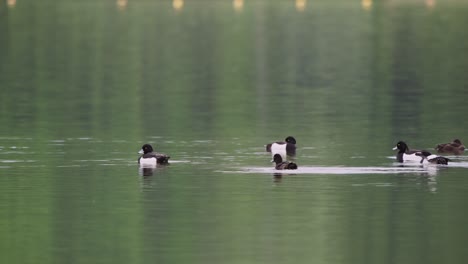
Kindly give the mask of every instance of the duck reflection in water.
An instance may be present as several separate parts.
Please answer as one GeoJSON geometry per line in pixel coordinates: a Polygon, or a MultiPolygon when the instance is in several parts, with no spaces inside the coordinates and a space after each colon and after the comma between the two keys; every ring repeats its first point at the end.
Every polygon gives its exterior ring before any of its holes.
{"type": "MultiPolygon", "coordinates": [[[[431,193],[437,193],[437,179],[439,171],[443,170],[448,168],[443,165],[442,166],[436,165],[429,166],[421,164],[420,165],[416,165],[416,167],[423,169],[418,173],[414,174],[413,176],[406,174],[402,174],[397,177],[410,181],[413,183],[417,183],[421,187],[428,190],[431,193]]],[[[396,167],[407,168],[416,168],[415,165],[405,165],[400,163],[396,165],[396,167]]]]}
{"type": "Polygon", "coordinates": [[[436,193],[437,191],[437,182],[436,175],[433,175],[429,174],[425,182],[427,187],[427,190],[432,193],[436,193]]]}
{"type": "Polygon", "coordinates": [[[142,176],[146,176],[144,177],[151,176],[154,174],[156,167],[144,167],[140,166],[139,169],[139,175],[142,176]]]}
{"type": "Polygon", "coordinates": [[[423,173],[415,176],[417,177],[409,180],[411,180],[417,184],[417,187],[427,191],[434,194],[437,193],[438,188],[437,187],[437,174],[438,172],[436,168],[431,168],[425,173],[423,173]]]}
{"type": "Polygon", "coordinates": [[[139,167],[139,177],[140,188],[142,191],[148,189],[152,189],[153,187],[153,179],[155,179],[152,175],[156,172],[156,168],[146,167],[139,167]]]}
{"type": "Polygon", "coordinates": [[[273,181],[276,183],[278,183],[282,181],[282,173],[274,173],[273,176],[273,181]]]}

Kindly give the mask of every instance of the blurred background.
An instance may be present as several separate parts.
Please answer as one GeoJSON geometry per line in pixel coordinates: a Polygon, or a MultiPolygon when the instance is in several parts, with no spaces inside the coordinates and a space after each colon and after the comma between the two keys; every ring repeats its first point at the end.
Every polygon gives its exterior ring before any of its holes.
{"type": "MultiPolygon", "coordinates": [[[[0,0],[0,234],[1,263],[312,263],[466,263],[468,235],[465,225],[468,180],[465,167],[444,168],[434,173],[328,175],[319,173],[277,177],[269,173],[251,173],[248,168],[272,166],[263,145],[294,135],[298,141],[298,166],[373,166],[385,168],[394,166],[392,148],[398,140],[404,140],[412,147],[432,149],[437,144],[459,138],[464,142],[468,134],[468,0],[102,0],[64,1],[0,0]],[[135,163],[142,143],[153,143],[157,150],[172,155],[173,164],[144,176],[135,163]]],[[[467,163],[463,156],[452,159],[467,163]]]]}

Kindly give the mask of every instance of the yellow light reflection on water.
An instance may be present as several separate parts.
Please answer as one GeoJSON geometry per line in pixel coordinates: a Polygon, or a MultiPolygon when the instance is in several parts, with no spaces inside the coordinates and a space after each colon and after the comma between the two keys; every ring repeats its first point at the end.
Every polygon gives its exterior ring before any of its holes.
{"type": "Polygon", "coordinates": [[[14,7],[16,4],[16,0],[7,0],[7,5],[10,7],[14,7]]]}
{"type": "Polygon", "coordinates": [[[427,0],[425,1],[426,7],[430,8],[434,8],[436,4],[436,1],[434,0],[427,0]]]}
{"type": "Polygon", "coordinates": [[[242,11],[242,10],[244,6],[244,0],[233,0],[233,6],[236,12],[237,11],[242,11]]]}
{"type": "Polygon", "coordinates": [[[296,0],[295,3],[296,10],[300,12],[304,11],[306,7],[306,4],[307,0],[296,0]]]}
{"type": "Polygon", "coordinates": [[[372,0],[362,0],[361,3],[362,8],[367,11],[371,9],[373,2],[372,4],[372,0]]]}
{"type": "Polygon", "coordinates": [[[121,10],[127,9],[126,8],[128,4],[128,0],[118,0],[116,1],[117,7],[121,10]]]}
{"type": "Polygon", "coordinates": [[[173,0],[172,4],[174,9],[176,10],[180,10],[182,9],[184,5],[184,1],[182,0],[173,0]]]}

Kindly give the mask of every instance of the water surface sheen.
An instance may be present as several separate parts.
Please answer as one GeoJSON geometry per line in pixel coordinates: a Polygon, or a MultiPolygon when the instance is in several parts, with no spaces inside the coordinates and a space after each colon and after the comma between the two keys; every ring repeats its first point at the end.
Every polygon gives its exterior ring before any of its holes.
{"type": "Polygon", "coordinates": [[[451,156],[449,166],[426,166],[395,163],[392,148],[398,140],[405,140],[411,147],[432,150],[436,144],[459,138],[467,141],[468,83],[468,5],[461,1],[215,1],[59,1],[0,1],[0,259],[0,263],[283,263],[467,263],[468,155],[451,156]],[[263,145],[290,135],[297,137],[297,171],[275,171],[263,145]],[[152,143],[156,150],[171,155],[171,164],[151,170],[137,167],[138,152],[143,143],[152,143]]]}

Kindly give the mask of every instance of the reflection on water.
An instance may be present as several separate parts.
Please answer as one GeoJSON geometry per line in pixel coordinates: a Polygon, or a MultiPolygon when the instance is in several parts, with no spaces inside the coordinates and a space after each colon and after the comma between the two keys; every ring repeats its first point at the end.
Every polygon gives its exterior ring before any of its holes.
{"type": "Polygon", "coordinates": [[[296,10],[301,12],[305,10],[306,8],[307,0],[295,0],[295,4],[296,10]]]}
{"type": "Polygon", "coordinates": [[[361,0],[361,5],[363,9],[367,11],[371,9],[373,3],[372,0],[361,0]]]}
{"type": "MultiPolygon", "coordinates": [[[[307,4],[307,0],[294,0],[294,4],[297,11],[302,12],[306,10],[307,4]]],[[[235,11],[242,11],[245,5],[244,0],[232,0],[232,5],[235,11]]],[[[172,0],[172,6],[174,10],[182,10],[185,4],[184,0],[172,0]]],[[[373,4],[373,0],[361,0],[361,7],[367,11],[371,10],[373,4]]],[[[128,0],[116,0],[116,4],[119,10],[125,10],[128,4],[128,0]]],[[[436,6],[436,0],[424,0],[424,4],[427,8],[431,9],[436,6]]],[[[16,6],[17,0],[6,0],[7,5],[12,8],[16,6]]],[[[397,2],[390,1],[389,3],[393,5],[398,4],[405,4],[405,1],[395,1],[397,2]]],[[[416,3],[420,3],[418,0],[416,3]]]]}
{"type": "Polygon", "coordinates": [[[174,9],[178,11],[182,9],[184,6],[184,0],[173,0],[172,5],[174,9]]]}
{"type": "Polygon", "coordinates": [[[7,0],[7,5],[10,7],[15,7],[16,3],[16,0],[7,0]]]}
{"type": "MultiPolygon", "coordinates": [[[[396,231],[399,238],[410,245],[423,242],[427,238],[417,234],[429,232],[433,223],[447,230],[457,218],[449,216],[462,211],[447,208],[451,213],[439,214],[447,199],[455,197],[465,198],[466,177],[458,177],[468,169],[464,155],[451,166],[402,166],[388,162],[386,155],[372,162],[384,162],[385,166],[351,166],[356,160],[349,156],[345,166],[333,166],[329,165],[309,166],[318,160],[309,157],[321,152],[320,148],[307,147],[298,149],[303,166],[294,171],[275,171],[270,162],[270,154],[265,152],[262,144],[256,146],[247,140],[239,140],[228,143],[215,140],[179,140],[175,138],[157,137],[158,145],[178,158],[169,166],[159,166],[155,168],[142,168],[138,166],[134,153],[135,146],[139,147],[142,143],[116,139],[110,140],[86,137],[48,140],[2,139],[1,160],[24,161],[32,153],[41,153],[34,161],[35,170],[20,162],[10,162],[8,167],[0,167],[0,184],[3,196],[0,205],[16,221],[8,223],[2,232],[8,238],[24,235],[19,227],[27,224],[31,215],[35,216],[32,228],[26,231],[59,244],[50,246],[57,252],[63,246],[79,245],[82,249],[75,255],[66,251],[55,257],[66,259],[73,255],[85,262],[90,254],[102,262],[125,263],[138,263],[138,259],[150,260],[162,256],[170,262],[180,262],[179,255],[166,248],[174,247],[188,256],[196,263],[218,260],[225,255],[248,262],[255,258],[244,255],[245,247],[254,247],[263,252],[262,259],[271,263],[280,263],[274,260],[292,250],[300,250],[300,262],[333,258],[327,247],[320,249],[321,241],[328,236],[347,246],[334,245],[333,250],[340,248],[339,258],[348,259],[355,255],[345,250],[356,237],[344,234],[367,232],[375,239],[393,240],[385,236],[396,231]],[[271,254],[270,247],[259,246],[260,241],[277,244],[287,242],[286,249],[271,254]],[[200,249],[190,247],[193,243],[216,248],[200,257],[197,253],[200,249]],[[105,250],[108,239],[116,239],[111,248],[120,248],[121,253],[112,258],[114,250],[105,250]],[[310,253],[295,240],[307,241],[312,238],[308,243],[314,245],[314,253],[310,253]],[[432,219],[432,224],[422,227],[420,217],[432,219]],[[235,239],[228,247],[216,242],[235,239]],[[23,216],[18,213],[17,204],[22,204],[23,216]],[[93,237],[93,246],[88,246],[89,237],[93,237]],[[144,241],[145,246],[136,246],[138,241],[144,241]],[[12,148],[21,152],[5,153],[12,148]],[[51,218],[56,225],[50,227],[51,218]],[[257,166],[245,167],[245,163],[257,166]],[[219,172],[234,167],[231,171],[219,172]],[[289,239],[290,232],[296,234],[289,239]],[[45,227],[48,232],[40,233],[45,227]],[[60,145],[49,144],[58,141],[60,145]]],[[[28,237],[25,242],[14,247],[21,249],[29,243],[36,245],[44,258],[49,245],[28,237]]],[[[441,240],[446,234],[455,239],[464,235],[453,230],[431,236],[441,240]]],[[[23,260],[27,258],[9,247],[9,259],[23,260]]],[[[453,208],[464,208],[463,200],[451,201],[453,208]]],[[[346,154],[366,157],[367,150],[346,154]]],[[[407,257],[407,250],[399,249],[395,254],[407,257]]],[[[387,247],[379,247],[384,255],[389,254],[387,247]]],[[[354,250],[363,249],[364,245],[354,245],[354,250]]],[[[422,248],[411,256],[417,256],[422,252],[422,248]]],[[[376,259],[383,256],[376,253],[376,259]]]]}
{"type": "Polygon", "coordinates": [[[128,4],[128,0],[116,0],[116,4],[119,9],[121,10],[125,10],[128,4]]]}
{"type": "Polygon", "coordinates": [[[244,0],[233,0],[233,6],[236,12],[237,10],[238,12],[243,10],[244,6],[244,0]]]}
{"type": "Polygon", "coordinates": [[[139,170],[139,175],[144,176],[152,176],[156,168],[150,167],[141,167],[140,165],[139,170]]]}
{"type": "Polygon", "coordinates": [[[433,8],[434,8],[436,4],[436,0],[425,0],[425,3],[427,7],[432,9],[433,8]]]}
{"type": "Polygon", "coordinates": [[[465,1],[410,1],[268,1],[264,0],[188,1],[44,1],[27,1],[0,1],[0,234],[0,263],[152,263],[381,263],[466,263],[468,179],[468,155],[455,156],[448,166],[395,165],[393,145],[400,139],[429,150],[445,139],[467,136],[468,57],[466,21],[468,10],[465,1]],[[298,171],[277,172],[263,145],[291,133],[299,140],[297,155],[298,171]],[[172,156],[170,167],[139,168],[135,151],[147,142],[172,156]]]}
{"type": "Polygon", "coordinates": [[[327,174],[338,174],[347,175],[360,174],[358,175],[367,174],[402,174],[415,173],[417,174],[426,173],[430,175],[436,175],[439,166],[420,166],[382,167],[338,167],[326,166],[328,167],[319,166],[314,167],[308,166],[301,166],[295,170],[286,170],[279,172],[274,168],[256,167],[248,167],[244,168],[240,171],[221,171],[227,173],[264,173],[268,174],[272,173],[285,174],[318,174],[322,175],[327,174]]]}

